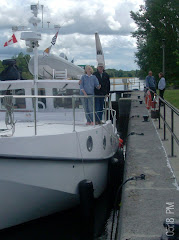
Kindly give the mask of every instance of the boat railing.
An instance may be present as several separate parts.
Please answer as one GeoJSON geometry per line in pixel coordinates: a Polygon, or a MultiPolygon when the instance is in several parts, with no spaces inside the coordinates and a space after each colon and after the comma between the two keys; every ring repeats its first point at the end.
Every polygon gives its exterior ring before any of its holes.
{"type": "Polygon", "coordinates": [[[110,80],[111,86],[111,90],[115,90],[114,91],[119,89],[119,88],[123,87],[123,89],[127,91],[128,90],[135,90],[133,89],[143,90],[144,86],[144,84],[142,80],[137,80],[137,78],[133,77],[134,78],[130,77],[121,77],[117,78],[111,78],[110,80]]]}
{"type": "MultiPolygon", "coordinates": [[[[73,125],[73,130],[75,133],[77,124],[76,117],[77,108],[76,106],[77,101],[87,98],[92,98],[93,104],[93,111],[91,114],[93,115],[93,119],[96,119],[97,117],[98,112],[96,112],[95,103],[95,99],[96,97],[100,98],[104,98],[103,116],[103,122],[99,123],[102,124],[106,123],[109,120],[111,120],[114,127],[114,133],[116,130],[116,111],[112,108],[111,95],[107,96],[92,96],[94,95],[88,96],[76,95],[58,96],[54,96],[34,95],[0,95],[1,102],[5,100],[9,102],[13,103],[13,99],[24,98],[31,98],[33,102],[33,107],[34,117],[33,122],[34,120],[34,131],[36,136],[37,134],[37,119],[38,111],[36,102],[37,102],[39,98],[41,99],[45,98],[46,99],[50,98],[55,99],[71,99],[72,101],[72,111],[73,119],[72,117],[73,125]],[[8,100],[6,99],[11,98],[8,100]]],[[[14,119],[14,115],[13,118],[11,115],[14,111],[13,104],[9,105],[8,103],[8,106],[4,106],[4,110],[6,110],[6,116],[8,110],[8,114],[9,118],[14,119]]],[[[93,128],[97,125],[95,121],[93,121],[93,128]]],[[[16,112],[24,112],[24,108],[22,111],[20,109],[16,112]]],[[[15,124],[16,123],[12,123],[12,125],[15,124]]],[[[28,111],[29,110],[25,111],[28,112],[28,111]]]]}
{"type": "MultiPolygon", "coordinates": [[[[158,108],[157,110],[157,106],[154,111],[158,112],[159,116],[158,117],[158,129],[162,129],[161,124],[161,119],[163,122],[163,139],[161,140],[165,141],[167,140],[166,135],[167,131],[166,131],[168,128],[168,134],[170,135],[171,139],[171,147],[170,145],[171,155],[168,156],[171,157],[175,157],[174,152],[174,139],[176,144],[176,149],[178,149],[179,143],[179,139],[177,135],[177,126],[174,124],[178,121],[179,113],[178,109],[176,108],[171,104],[167,101],[162,98],[155,92],[151,89],[149,89],[153,94],[155,97],[156,101],[158,104],[158,108]]],[[[146,89],[147,91],[147,88],[146,89]]]]}

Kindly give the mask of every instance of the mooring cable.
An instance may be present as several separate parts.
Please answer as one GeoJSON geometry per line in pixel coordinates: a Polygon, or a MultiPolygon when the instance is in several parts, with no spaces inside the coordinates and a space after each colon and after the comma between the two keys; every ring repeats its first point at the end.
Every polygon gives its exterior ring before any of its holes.
{"type": "Polygon", "coordinates": [[[119,187],[116,194],[114,204],[113,213],[112,222],[112,226],[110,240],[112,240],[113,234],[114,224],[117,207],[117,204],[118,196],[122,187],[129,181],[134,180],[139,180],[137,179],[144,180],[145,180],[145,175],[143,174],[139,175],[141,176],[137,176],[129,178],[122,183],[119,187]]]}

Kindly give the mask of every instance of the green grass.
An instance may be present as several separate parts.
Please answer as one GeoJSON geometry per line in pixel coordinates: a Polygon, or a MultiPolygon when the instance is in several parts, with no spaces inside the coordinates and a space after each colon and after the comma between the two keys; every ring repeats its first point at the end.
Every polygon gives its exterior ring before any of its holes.
{"type": "Polygon", "coordinates": [[[175,90],[165,90],[164,95],[164,99],[171,103],[172,105],[179,109],[179,89],[175,90]]]}

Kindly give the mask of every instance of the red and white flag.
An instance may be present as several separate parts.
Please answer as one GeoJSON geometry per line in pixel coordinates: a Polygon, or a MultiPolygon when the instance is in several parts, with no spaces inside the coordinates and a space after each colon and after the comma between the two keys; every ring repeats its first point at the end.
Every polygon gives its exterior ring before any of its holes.
{"type": "Polygon", "coordinates": [[[4,47],[5,47],[17,42],[17,40],[14,34],[13,34],[10,40],[6,42],[5,41],[4,47]]]}
{"type": "Polygon", "coordinates": [[[51,44],[54,45],[55,45],[58,34],[58,31],[52,39],[51,44]]]}

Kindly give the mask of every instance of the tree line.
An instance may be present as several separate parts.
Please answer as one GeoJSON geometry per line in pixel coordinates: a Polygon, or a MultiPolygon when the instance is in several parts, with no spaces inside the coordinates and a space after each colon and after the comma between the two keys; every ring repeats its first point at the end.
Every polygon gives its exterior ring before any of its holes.
{"type": "Polygon", "coordinates": [[[164,71],[167,83],[170,85],[174,85],[179,87],[179,17],[178,19],[179,9],[178,0],[145,0],[145,4],[140,6],[139,12],[130,12],[132,18],[137,26],[137,31],[132,32],[132,36],[137,39],[137,52],[135,53],[136,61],[140,69],[139,77],[143,77],[147,75],[148,71],[151,70],[154,76],[158,79],[158,73],[164,71]]]}

